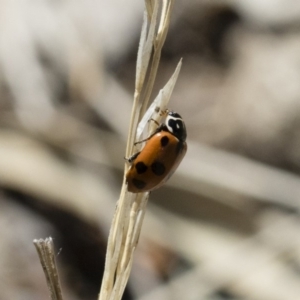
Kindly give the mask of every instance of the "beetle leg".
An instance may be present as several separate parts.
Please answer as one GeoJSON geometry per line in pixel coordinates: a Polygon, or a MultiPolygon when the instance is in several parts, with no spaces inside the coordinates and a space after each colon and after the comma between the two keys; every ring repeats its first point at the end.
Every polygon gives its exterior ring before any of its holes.
{"type": "MultiPolygon", "coordinates": [[[[134,147],[136,145],[144,142],[147,141],[156,134],[160,131],[161,131],[164,126],[163,124],[159,126],[154,132],[154,133],[149,136],[145,139],[134,143],[134,147]]],[[[150,120],[152,120],[151,118],[150,120]]]]}
{"type": "Polygon", "coordinates": [[[140,150],[139,152],[138,152],[134,154],[128,158],[124,157],[124,158],[127,162],[132,163],[138,156],[141,152],[140,150]]]}
{"type": "Polygon", "coordinates": [[[136,146],[136,145],[144,142],[149,140],[152,136],[156,134],[157,133],[155,133],[151,135],[145,139],[134,143],[134,146],[136,146]]]}
{"type": "Polygon", "coordinates": [[[152,121],[158,126],[160,126],[159,122],[158,122],[154,119],[152,118],[148,120],[148,122],[152,121]]]}

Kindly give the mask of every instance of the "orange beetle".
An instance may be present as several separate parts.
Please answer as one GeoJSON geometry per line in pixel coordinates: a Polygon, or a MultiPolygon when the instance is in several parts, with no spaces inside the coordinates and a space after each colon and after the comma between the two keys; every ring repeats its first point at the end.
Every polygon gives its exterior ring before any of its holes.
{"type": "Polygon", "coordinates": [[[131,166],[126,175],[126,179],[128,191],[135,193],[151,191],[158,188],[168,180],[175,171],[186,153],[187,149],[186,139],[187,135],[184,121],[178,113],[171,111],[169,111],[165,120],[150,137],[146,139],[146,143],[143,149],[128,159],[131,166]]]}

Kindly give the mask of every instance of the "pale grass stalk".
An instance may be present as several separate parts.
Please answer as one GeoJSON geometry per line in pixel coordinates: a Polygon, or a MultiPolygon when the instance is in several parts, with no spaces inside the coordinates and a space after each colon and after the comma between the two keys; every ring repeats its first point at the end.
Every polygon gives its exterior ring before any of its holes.
{"type": "Polygon", "coordinates": [[[57,269],[55,259],[54,247],[52,238],[51,237],[44,239],[34,240],[33,242],[35,246],[39,256],[40,260],[46,279],[51,299],[52,300],[63,300],[61,288],[57,269]]]}
{"type": "MultiPolygon", "coordinates": [[[[140,98],[144,85],[145,79],[149,64],[154,41],[155,37],[155,32],[157,21],[157,17],[159,6],[159,1],[155,1],[155,4],[151,15],[145,11],[144,14],[143,24],[141,34],[138,52],[137,58],[136,75],[135,87],[134,100],[131,118],[130,122],[130,126],[127,144],[126,153],[126,157],[129,157],[133,150],[133,145],[135,141],[135,129],[140,118],[140,112],[138,108],[140,98]],[[150,17],[150,25],[147,23],[150,17]]],[[[147,4],[149,1],[146,1],[147,4]]]]}
{"type": "MultiPolygon", "coordinates": [[[[133,254],[138,242],[139,237],[146,209],[149,193],[145,193],[133,194],[127,191],[125,176],[129,167],[126,163],[124,173],[124,178],[120,196],[112,223],[108,240],[105,268],[100,292],[98,300],[119,300],[122,296],[130,274],[133,258],[133,254]]],[[[137,140],[137,131],[138,123],[147,109],[157,72],[162,48],[166,37],[170,22],[171,10],[173,6],[173,0],[145,0],[146,9],[144,15],[137,58],[136,77],[134,99],[126,150],[126,157],[130,157],[137,150],[133,143],[137,140]],[[161,8],[159,25],[157,27],[157,20],[159,12],[161,8]],[[153,52],[150,71],[147,77],[152,52],[153,52]]],[[[158,113],[166,108],[178,76],[181,65],[180,61],[171,79],[160,92],[154,103],[147,112],[152,117],[159,120],[162,116],[158,113]]],[[[150,125],[146,133],[149,135],[153,129],[150,125]]],[[[143,120],[143,131],[148,123],[143,120]]]]}
{"type": "MultiPolygon", "coordinates": [[[[153,118],[159,122],[163,117],[161,113],[166,109],[181,68],[181,60],[174,73],[148,109],[147,109],[158,67],[162,48],[169,28],[170,18],[174,0],[145,0],[146,10],[145,10],[139,46],[137,60],[135,89],[133,106],[126,149],[126,157],[129,157],[142,146],[140,144],[135,148],[134,143],[143,133],[150,135],[155,129],[154,124],[149,124],[148,119],[153,118]],[[157,20],[159,14],[160,16],[159,24],[157,27],[157,20]],[[151,60],[151,67],[149,72],[149,66],[151,60]]],[[[98,300],[120,300],[127,284],[131,269],[133,260],[133,254],[138,242],[149,196],[149,192],[135,194],[128,192],[125,177],[129,167],[128,164],[125,164],[124,173],[124,178],[120,196],[113,219],[109,235],[107,249],[105,267],[101,288],[98,300]]],[[[49,287],[50,293],[53,300],[62,300],[56,268],[52,273],[54,277],[54,284],[51,283],[47,270],[52,270],[55,265],[54,259],[50,259],[42,262],[49,287]]],[[[38,246],[42,241],[38,242],[34,241],[40,256],[44,253],[38,246]]],[[[48,245],[47,251],[52,248],[48,245]]]]}
{"type": "Polygon", "coordinates": [[[167,34],[168,33],[172,10],[174,2],[173,0],[167,1],[169,0],[163,0],[162,3],[162,8],[161,17],[158,29],[157,35],[154,41],[154,50],[151,67],[147,85],[145,89],[145,93],[144,100],[141,110],[141,114],[144,114],[148,106],[151,95],[156,77],[160,60],[162,47],[163,47],[167,34]]]}

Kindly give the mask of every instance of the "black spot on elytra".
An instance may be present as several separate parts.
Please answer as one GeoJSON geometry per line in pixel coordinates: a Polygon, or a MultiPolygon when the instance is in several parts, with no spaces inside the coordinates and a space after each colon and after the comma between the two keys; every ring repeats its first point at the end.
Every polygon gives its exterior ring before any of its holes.
{"type": "Polygon", "coordinates": [[[161,141],[161,146],[164,147],[169,143],[169,138],[167,136],[163,136],[165,137],[162,137],[160,143],[161,141]]]}
{"type": "Polygon", "coordinates": [[[139,189],[143,189],[146,185],[146,181],[145,183],[144,181],[133,178],[132,181],[133,185],[137,188],[139,189]]]}
{"type": "Polygon", "coordinates": [[[135,166],[136,170],[138,174],[142,174],[146,172],[148,168],[143,162],[138,162],[135,166]]]}
{"type": "Polygon", "coordinates": [[[156,175],[159,176],[164,174],[165,172],[165,168],[164,164],[158,161],[156,161],[152,163],[151,168],[152,172],[156,175]]]}

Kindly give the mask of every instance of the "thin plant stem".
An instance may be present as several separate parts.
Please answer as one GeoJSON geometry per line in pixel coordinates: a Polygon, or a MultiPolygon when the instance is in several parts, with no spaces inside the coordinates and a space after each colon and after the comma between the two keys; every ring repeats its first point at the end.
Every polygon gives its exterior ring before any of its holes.
{"type": "Polygon", "coordinates": [[[54,300],[63,300],[61,288],[55,259],[54,247],[52,238],[50,237],[43,240],[44,239],[34,240],[33,242],[35,246],[39,256],[40,260],[46,279],[51,299],[54,300]]]}
{"type": "MultiPolygon", "coordinates": [[[[109,234],[105,267],[101,288],[98,300],[120,300],[125,289],[130,274],[133,258],[133,254],[138,242],[149,196],[149,192],[135,194],[128,192],[126,182],[126,173],[129,167],[126,163],[124,170],[124,175],[123,184],[109,234]]],[[[130,157],[133,153],[134,149],[134,143],[136,140],[138,123],[141,119],[149,105],[149,101],[153,87],[160,59],[162,47],[164,43],[169,26],[172,6],[174,0],[155,0],[145,0],[145,9],[137,58],[135,89],[133,104],[126,150],[126,157],[130,157]],[[158,26],[157,19],[160,14],[160,21],[158,26]]],[[[181,61],[170,80],[158,96],[156,103],[161,108],[165,107],[169,100],[181,66],[181,61]]],[[[155,111],[155,107],[150,106],[150,114],[159,114],[155,111]]]]}

